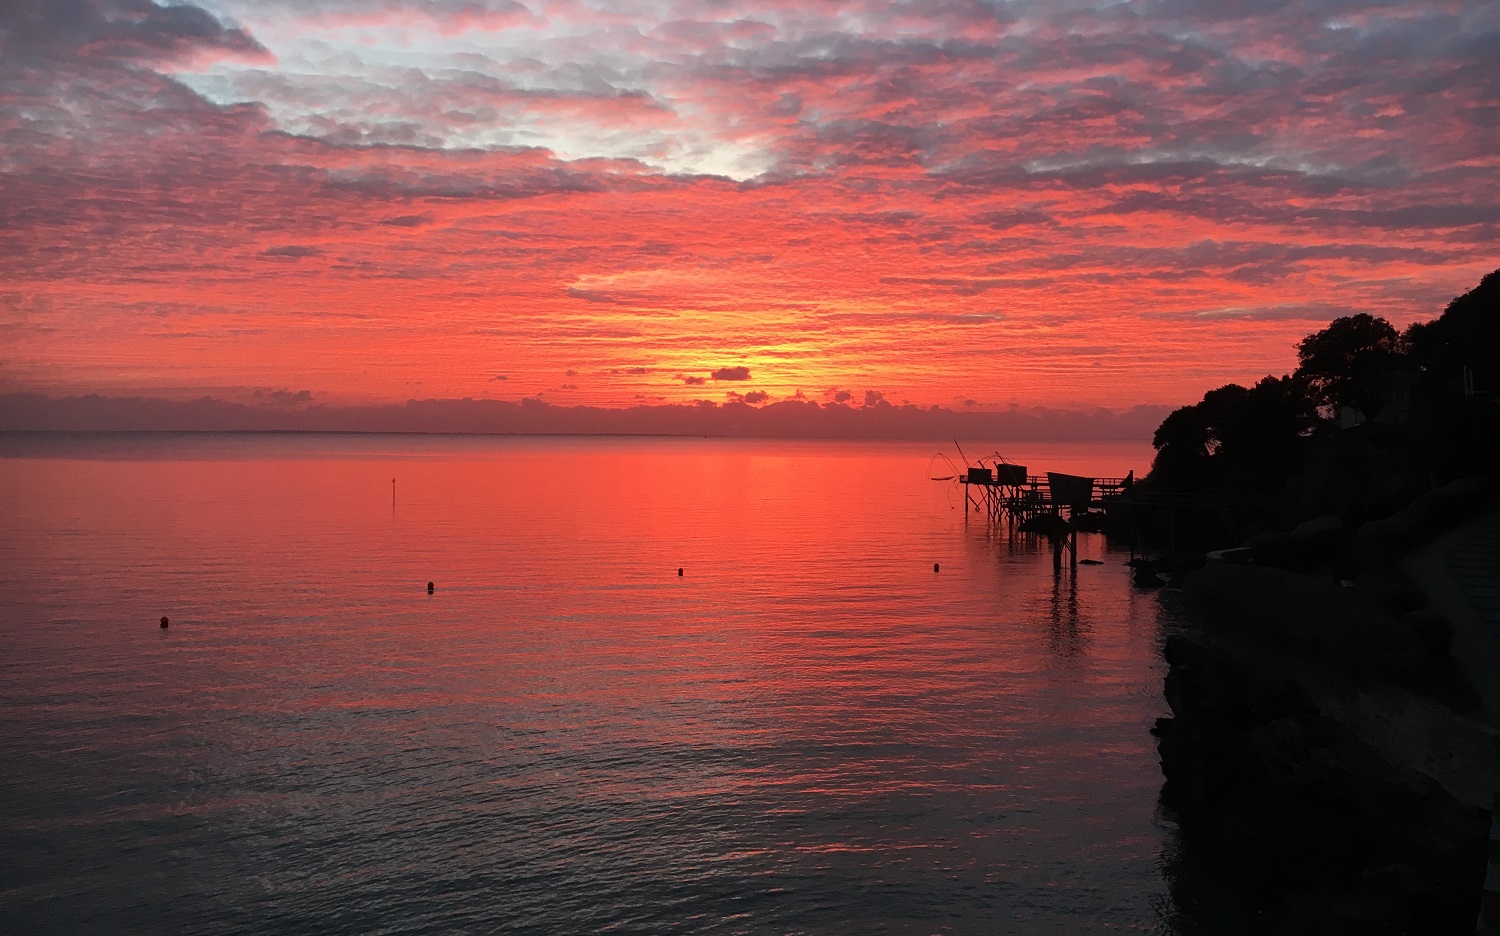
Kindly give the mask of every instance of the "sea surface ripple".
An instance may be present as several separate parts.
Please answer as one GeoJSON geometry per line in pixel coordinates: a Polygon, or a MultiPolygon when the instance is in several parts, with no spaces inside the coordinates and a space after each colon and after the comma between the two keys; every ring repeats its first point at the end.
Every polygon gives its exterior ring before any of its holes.
{"type": "MultiPolygon", "coordinates": [[[[1087,535],[1080,549],[1104,564],[1056,573],[1042,543],[988,528],[951,485],[926,478],[931,445],[768,441],[305,436],[73,436],[0,439],[0,648],[0,876],[0,928],[16,933],[1009,933],[1176,932],[1174,830],[1156,806],[1161,780],[1148,727],[1162,713],[1159,638],[1170,608],[1130,586],[1122,555],[1087,535]]],[[[1105,473],[1143,467],[1139,448],[1051,444],[1021,452],[1035,467],[1105,473]]]]}

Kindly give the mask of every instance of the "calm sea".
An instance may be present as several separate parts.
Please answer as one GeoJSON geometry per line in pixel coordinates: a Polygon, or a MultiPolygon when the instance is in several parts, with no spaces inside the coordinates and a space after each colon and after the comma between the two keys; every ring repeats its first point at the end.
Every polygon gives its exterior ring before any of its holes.
{"type": "MultiPolygon", "coordinates": [[[[1077,933],[1194,931],[1175,831],[1156,805],[1161,781],[1149,726],[1163,712],[1159,647],[1171,598],[1131,588],[1123,555],[1084,535],[1080,554],[1104,561],[1057,576],[1041,543],[988,530],[950,484],[928,480],[935,444],[701,440],[362,436],[90,435],[0,438],[0,929],[20,933],[1077,933]]],[[[1034,443],[1000,449],[1036,469],[1114,476],[1148,467],[1149,447],[1034,443]]]]}

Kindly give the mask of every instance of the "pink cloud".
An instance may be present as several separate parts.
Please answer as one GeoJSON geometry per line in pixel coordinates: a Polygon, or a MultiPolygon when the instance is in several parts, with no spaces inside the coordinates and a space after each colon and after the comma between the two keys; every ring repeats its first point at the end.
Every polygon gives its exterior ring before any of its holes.
{"type": "MultiPolygon", "coordinates": [[[[659,23],[619,10],[595,28],[578,7],[556,13],[579,31],[538,41],[536,62],[503,76],[492,63],[365,67],[340,78],[307,78],[271,70],[260,39],[195,7],[96,0],[71,23],[49,21],[32,2],[0,10],[0,117],[0,325],[7,327],[6,388],[69,391],[215,386],[306,387],[319,400],[394,399],[413,378],[443,396],[535,396],[567,365],[610,378],[577,385],[568,398],[610,407],[643,397],[688,403],[717,361],[768,396],[785,403],[801,387],[880,386],[889,399],[1155,404],[1195,400],[1206,387],[1286,369],[1309,323],[1356,309],[1404,322],[1427,317],[1493,267],[1500,187],[1493,147],[1500,87],[1485,54],[1500,16],[1484,4],[1352,7],[1337,30],[1296,6],[1226,19],[1225,7],[1175,2],[1138,14],[1016,9],[1025,27],[964,3],[888,8],[786,3],[705,14],[685,2],[659,23]],[[525,118],[640,142],[642,155],[668,137],[752,148],[769,171],[742,181],[655,169],[644,156],[563,159],[543,145],[451,142],[525,118]],[[197,56],[259,56],[269,67],[224,79],[247,99],[218,104],[189,86],[197,56]],[[592,40],[634,30],[623,53],[592,40]]],[[[521,15],[504,4],[408,5],[313,4],[308,15],[395,23],[419,15],[463,31],[521,15]]]]}

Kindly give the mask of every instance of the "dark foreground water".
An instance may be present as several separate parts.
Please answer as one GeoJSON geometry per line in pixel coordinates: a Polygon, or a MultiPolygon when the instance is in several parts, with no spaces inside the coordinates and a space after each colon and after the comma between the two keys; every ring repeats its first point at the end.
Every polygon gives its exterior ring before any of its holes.
{"type": "MultiPolygon", "coordinates": [[[[1040,543],[993,534],[961,510],[961,496],[926,477],[933,446],[719,441],[280,436],[0,437],[0,930],[22,933],[874,932],[1054,934],[1195,931],[1174,830],[1157,812],[1160,777],[1149,728],[1161,703],[1161,597],[1131,589],[1122,556],[1084,536],[1081,554],[1105,561],[1058,577],[1040,543]]],[[[1146,467],[1142,447],[1030,445],[1006,451],[1036,468],[1108,474],[1146,467]]]]}

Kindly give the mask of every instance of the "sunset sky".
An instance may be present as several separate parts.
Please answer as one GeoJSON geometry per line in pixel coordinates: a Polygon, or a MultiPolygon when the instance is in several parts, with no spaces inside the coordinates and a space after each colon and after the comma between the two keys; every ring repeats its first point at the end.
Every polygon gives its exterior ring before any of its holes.
{"type": "Polygon", "coordinates": [[[1369,310],[1400,325],[1431,317],[1500,263],[1500,3],[1237,0],[856,3],[714,0],[605,3],[492,0],[213,0],[161,7],[148,0],[8,0],[0,5],[0,392],[211,397],[237,402],[355,404],[466,397],[614,406],[663,402],[885,399],[961,409],[1190,403],[1211,387],[1292,368],[1296,339],[1340,315],[1369,310]]]}

